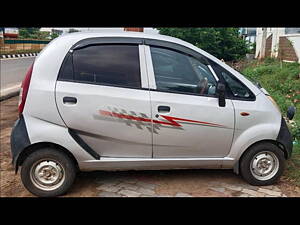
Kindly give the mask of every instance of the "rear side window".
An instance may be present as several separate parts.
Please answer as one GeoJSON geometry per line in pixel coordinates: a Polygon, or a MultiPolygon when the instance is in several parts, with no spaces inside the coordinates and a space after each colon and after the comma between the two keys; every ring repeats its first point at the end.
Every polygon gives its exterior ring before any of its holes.
{"type": "MultiPolygon", "coordinates": [[[[138,45],[98,45],[96,46],[89,46],[85,48],[81,49],[75,50],[72,55],[73,76],[75,81],[85,83],[91,83],[107,85],[137,88],[141,87],[139,52],[138,45]]],[[[64,68],[69,68],[66,66],[71,64],[67,62],[64,68]]],[[[67,58],[66,62],[69,60],[67,58]]]]}
{"type": "Polygon", "coordinates": [[[73,67],[72,56],[69,52],[65,59],[62,66],[59,76],[59,79],[62,80],[73,80],[73,67]]]}

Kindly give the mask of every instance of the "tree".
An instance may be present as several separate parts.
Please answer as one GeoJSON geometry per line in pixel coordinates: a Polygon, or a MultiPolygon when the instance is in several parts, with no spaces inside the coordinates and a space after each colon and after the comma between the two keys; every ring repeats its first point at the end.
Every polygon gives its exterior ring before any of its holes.
{"type": "Polygon", "coordinates": [[[51,38],[50,33],[51,32],[45,31],[39,31],[36,35],[37,39],[47,39],[51,38]]]}
{"type": "Polygon", "coordinates": [[[39,28],[19,28],[19,38],[29,38],[36,39],[38,38],[39,28]]]}
{"type": "Polygon", "coordinates": [[[160,34],[167,35],[179,38],[188,42],[208,52],[216,57],[223,60],[228,61],[238,60],[244,57],[250,51],[248,42],[240,37],[238,28],[157,28],[160,34]]]}
{"type": "Polygon", "coordinates": [[[51,35],[51,39],[54,39],[58,37],[60,35],[58,33],[54,32],[52,32],[51,35]]]}
{"type": "Polygon", "coordinates": [[[71,28],[70,28],[68,32],[68,33],[79,32],[79,30],[71,28]]]}

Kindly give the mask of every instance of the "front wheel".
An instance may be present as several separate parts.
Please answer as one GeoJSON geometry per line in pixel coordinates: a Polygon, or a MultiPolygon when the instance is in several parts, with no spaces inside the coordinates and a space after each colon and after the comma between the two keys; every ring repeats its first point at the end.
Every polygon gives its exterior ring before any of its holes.
{"type": "Polygon", "coordinates": [[[21,172],[21,178],[22,182],[26,189],[36,196],[45,197],[52,197],[61,195],[67,192],[68,189],[70,188],[74,181],[76,176],[76,168],[73,161],[64,153],[52,148],[43,148],[45,149],[40,149],[30,154],[25,160],[22,165],[21,172]]]}
{"type": "Polygon", "coordinates": [[[274,184],[280,177],[284,170],[285,164],[285,160],[283,152],[279,147],[271,143],[261,143],[251,147],[245,154],[241,159],[240,164],[240,171],[242,176],[246,181],[252,185],[261,186],[274,184]]]}

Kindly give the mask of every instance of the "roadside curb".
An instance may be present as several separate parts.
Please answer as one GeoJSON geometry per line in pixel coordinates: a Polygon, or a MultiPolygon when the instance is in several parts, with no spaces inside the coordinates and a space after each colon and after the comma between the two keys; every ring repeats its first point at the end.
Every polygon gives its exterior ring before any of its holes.
{"type": "Polygon", "coordinates": [[[11,58],[16,58],[29,57],[36,56],[40,53],[25,53],[23,54],[12,54],[4,55],[0,55],[0,58],[4,59],[11,58]]]}
{"type": "Polygon", "coordinates": [[[12,87],[2,90],[1,91],[0,97],[0,101],[6,100],[12,97],[18,96],[20,91],[21,84],[17,84],[19,85],[16,85],[12,87]]]}
{"type": "Polygon", "coordinates": [[[13,92],[3,96],[0,96],[0,102],[8,99],[19,95],[19,90],[14,92],[13,92]]]}

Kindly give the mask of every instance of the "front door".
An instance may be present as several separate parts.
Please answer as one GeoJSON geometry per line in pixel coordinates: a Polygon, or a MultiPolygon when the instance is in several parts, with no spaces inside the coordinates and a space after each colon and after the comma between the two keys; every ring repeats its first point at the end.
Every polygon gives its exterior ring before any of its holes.
{"type": "Polygon", "coordinates": [[[149,65],[152,69],[148,70],[148,75],[153,79],[154,83],[150,92],[153,122],[153,158],[176,157],[191,157],[216,158],[225,157],[230,151],[234,130],[234,109],[231,100],[226,99],[226,107],[219,107],[216,95],[216,86],[218,77],[214,73],[210,66],[193,57],[182,52],[164,48],[151,46],[148,50],[147,66],[149,65]]]}
{"type": "Polygon", "coordinates": [[[142,89],[145,84],[144,73],[140,66],[140,62],[144,63],[139,53],[141,48],[137,45],[115,44],[106,44],[104,45],[94,45],[79,49],[69,54],[65,61],[59,78],[56,85],[56,99],[59,112],[67,127],[73,130],[87,145],[101,156],[106,157],[143,157],[147,158],[152,157],[152,144],[151,119],[147,122],[143,123],[140,118],[148,119],[146,117],[151,115],[150,96],[149,90],[142,89]]]}

